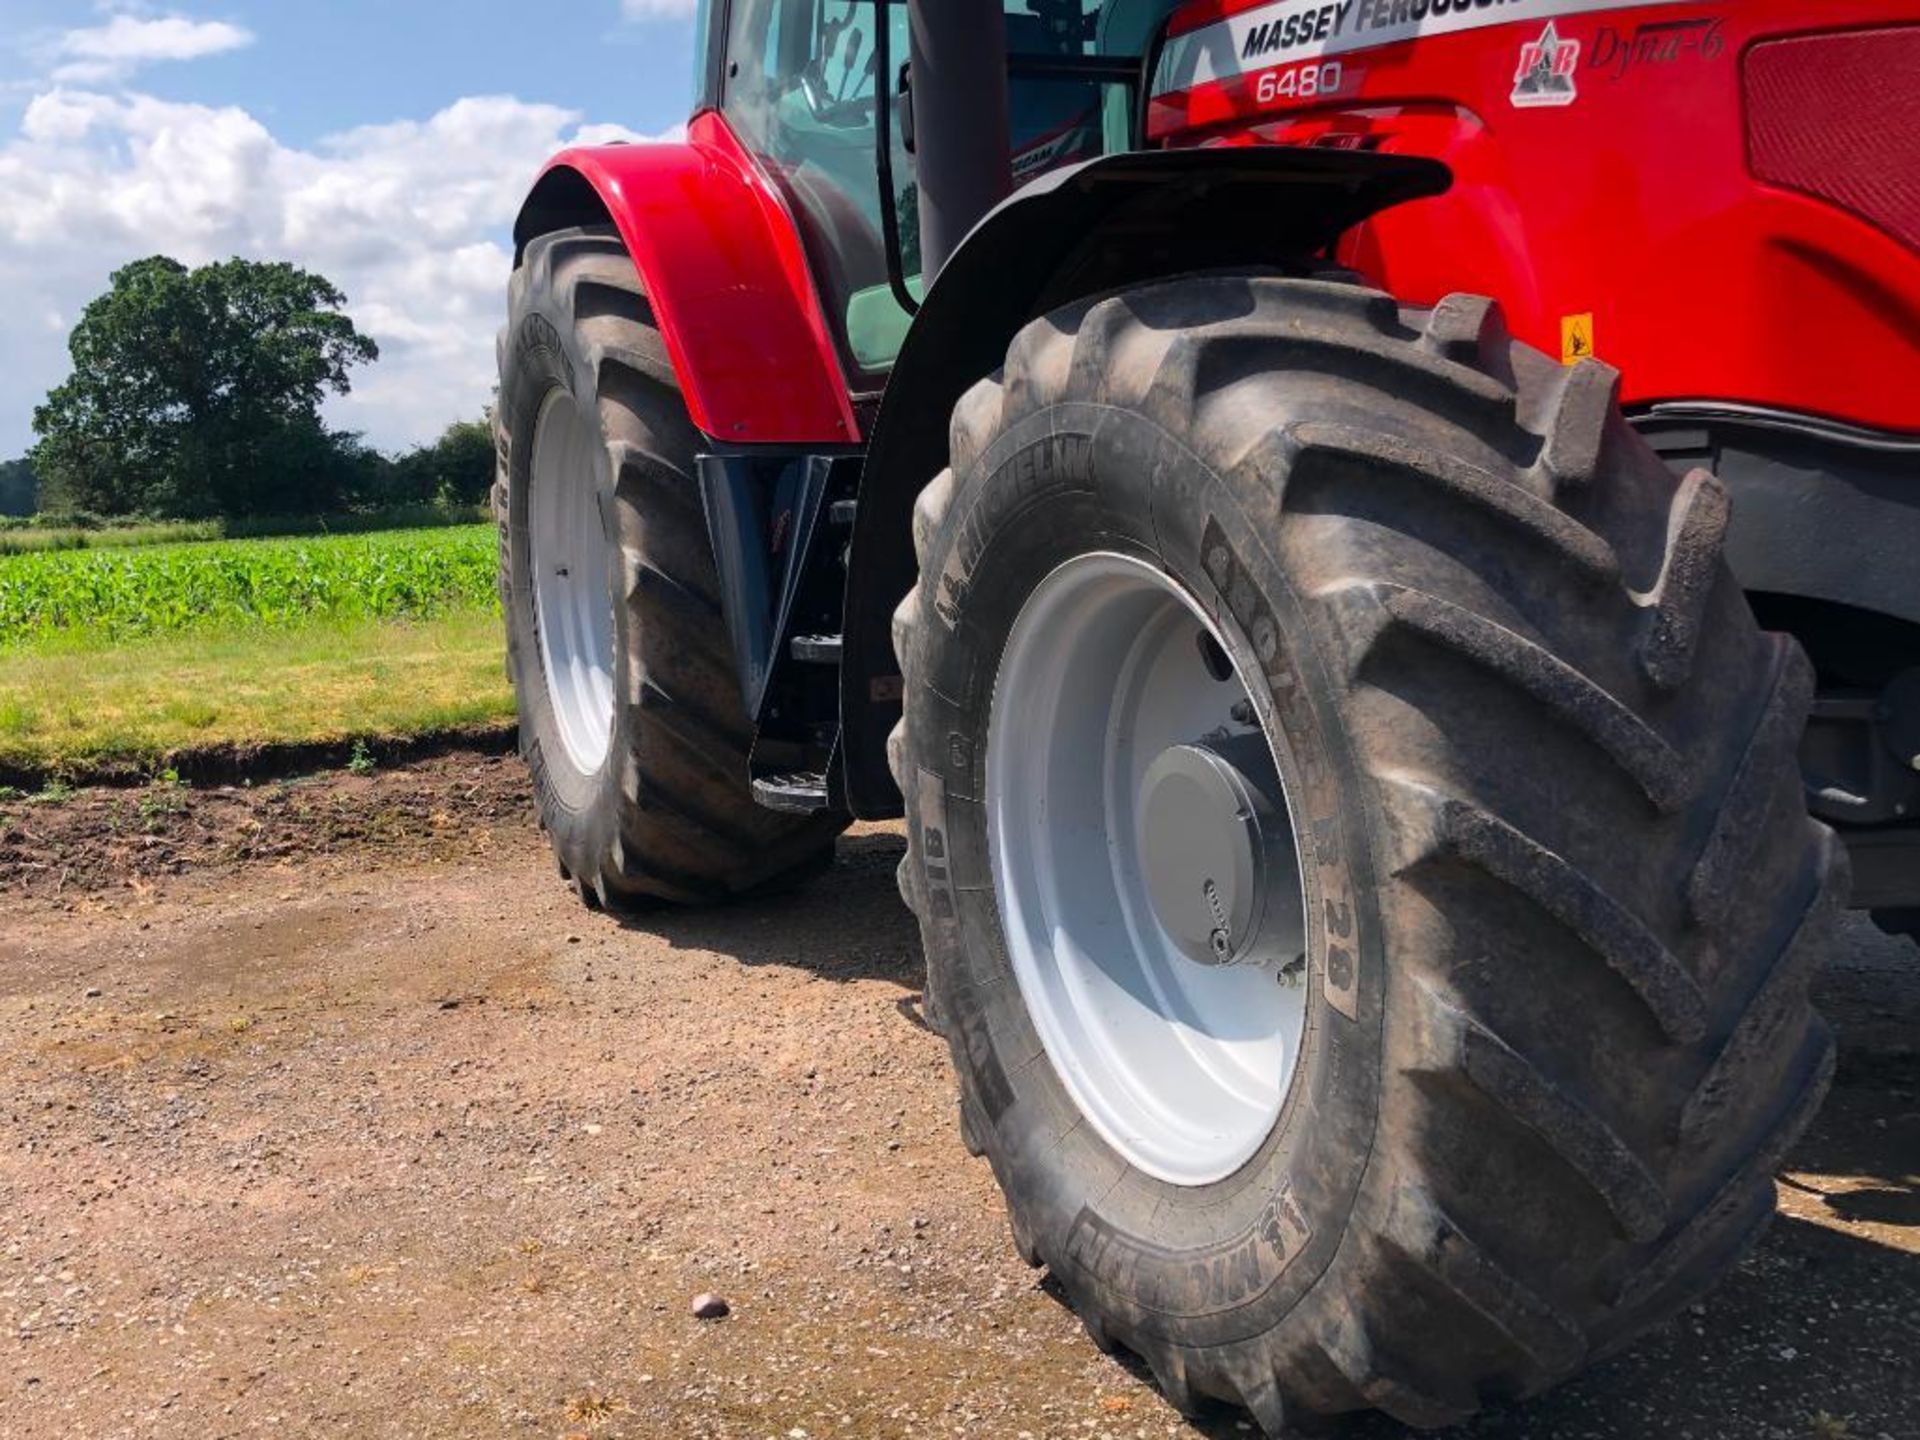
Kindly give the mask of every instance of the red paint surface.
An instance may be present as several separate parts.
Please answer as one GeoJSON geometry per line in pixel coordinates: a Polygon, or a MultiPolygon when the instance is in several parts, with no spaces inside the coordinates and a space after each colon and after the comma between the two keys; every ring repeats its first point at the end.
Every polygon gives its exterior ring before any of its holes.
{"type": "Polygon", "coordinates": [[[783,201],[717,112],[695,115],[684,143],[575,148],[557,155],[549,165],[579,171],[604,201],[640,274],[695,425],[722,443],[845,444],[860,438],[846,384],[793,220],[783,201]]]}
{"type": "MultiPolygon", "coordinates": [[[[1511,102],[1521,47],[1539,37],[1544,21],[1517,5],[1515,19],[1485,28],[1346,53],[1334,95],[1259,102],[1249,75],[1157,98],[1149,131],[1160,143],[1342,144],[1439,157],[1456,172],[1450,193],[1390,210],[1356,231],[1344,257],[1393,294],[1421,304],[1462,289],[1498,297],[1518,336],[1559,356],[1563,317],[1592,314],[1596,354],[1622,369],[1626,401],[1708,399],[1774,406],[1892,430],[1920,432],[1920,253],[1899,238],[1906,197],[1920,195],[1920,95],[1887,85],[1912,52],[1913,35],[1887,36],[1886,27],[1920,25],[1920,0],[1745,0],[1633,7],[1555,18],[1559,38],[1580,42],[1576,97],[1569,105],[1519,109],[1511,102]],[[1860,103],[1882,107],[1896,90],[1906,122],[1862,156],[1842,145],[1833,184],[1790,186],[1757,179],[1749,157],[1749,132],[1774,137],[1825,123],[1860,103]],[[1742,76],[1782,53],[1759,43],[1781,36],[1882,29],[1829,52],[1815,83],[1832,88],[1823,98],[1742,76]],[[1623,67],[1617,41],[1637,26],[1706,21],[1670,59],[1638,58],[1623,67]],[[1860,194],[1885,197],[1877,223],[1860,194]],[[1771,109],[1749,117],[1749,91],[1771,109]]],[[[1251,8],[1256,0],[1200,0],[1174,20],[1178,32],[1251,8]]]]}

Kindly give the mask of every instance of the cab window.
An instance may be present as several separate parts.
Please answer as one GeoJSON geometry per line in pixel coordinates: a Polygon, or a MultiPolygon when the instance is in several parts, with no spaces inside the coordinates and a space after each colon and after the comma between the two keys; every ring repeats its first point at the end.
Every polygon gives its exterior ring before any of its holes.
{"type": "MultiPolygon", "coordinates": [[[[875,383],[897,352],[910,320],[888,283],[876,155],[876,102],[895,105],[909,53],[907,5],[886,5],[890,75],[880,76],[875,30],[876,7],[867,0],[733,0],[723,107],[734,128],[783,190],[799,224],[817,286],[837,328],[844,361],[857,382],[875,383]]],[[[1015,60],[1008,92],[1015,186],[1051,169],[1102,154],[1113,130],[1108,81],[1029,71],[1020,61],[1098,53],[1101,0],[1008,0],[1008,52],[1015,60]]],[[[902,267],[910,293],[919,294],[918,215],[913,163],[896,124],[891,127],[894,193],[887,198],[899,225],[902,267]]]]}

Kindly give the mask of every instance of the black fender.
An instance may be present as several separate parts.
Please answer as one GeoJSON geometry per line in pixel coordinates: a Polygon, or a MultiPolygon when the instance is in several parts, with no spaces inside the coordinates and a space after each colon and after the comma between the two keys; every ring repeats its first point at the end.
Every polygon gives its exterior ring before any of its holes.
{"type": "Polygon", "coordinates": [[[1830,603],[1920,627],[1920,436],[1869,430],[1822,418],[1730,402],[1660,402],[1629,418],[1653,447],[1681,472],[1698,465],[1711,469],[1728,489],[1734,503],[1727,548],[1728,561],[1744,590],[1830,603]]]}
{"type": "Polygon", "coordinates": [[[946,263],[921,306],[892,369],[869,440],[849,558],[843,629],[841,758],[850,810],[862,819],[898,816],[902,801],[885,764],[885,740],[901,713],[899,669],[891,647],[891,613],[916,580],[911,537],[912,506],[919,492],[946,463],[950,414],[967,388],[1002,365],[1010,339],[1027,321],[1077,299],[1182,273],[1249,266],[1297,268],[1323,255],[1347,229],[1392,205],[1443,193],[1453,178],[1444,163],[1420,157],[1328,148],[1249,146],[1119,153],[1050,172],[1020,189],[981,219],[946,263]]]}

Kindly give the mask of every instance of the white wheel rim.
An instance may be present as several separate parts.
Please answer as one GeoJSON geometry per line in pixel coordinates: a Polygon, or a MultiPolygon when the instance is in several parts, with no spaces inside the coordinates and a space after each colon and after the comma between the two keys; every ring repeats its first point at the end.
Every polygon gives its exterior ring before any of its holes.
{"type": "MultiPolygon", "coordinates": [[[[1175,942],[1149,894],[1142,868],[1142,782],[1162,752],[1231,730],[1247,736],[1248,696],[1236,670],[1218,681],[1202,659],[1202,631],[1230,655],[1232,650],[1195,601],[1165,573],[1136,559],[1098,551],[1067,561],[1040,583],[1016,619],[997,673],[989,723],[986,788],[990,859],[1009,957],[1026,1008],[1055,1071],[1088,1123],[1135,1168],[1171,1183],[1193,1187],[1225,1179],[1254,1156],[1276,1124],[1296,1067],[1306,1018],[1307,978],[1301,957],[1223,965],[1198,963],[1175,942]]],[[[1304,903],[1289,816],[1265,892],[1286,884],[1295,937],[1304,903]]],[[[1270,741],[1258,751],[1273,765],[1270,741]]]]}
{"type": "Polygon", "coordinates": [[[614,717],[613,632],[610,543],[605,532],[597,482],[600,445],[596,431],[571,395],[555,390],[543,406],[535,426],[530,476],[529,535],[536,629],[547,692],[563,748],[575,769],[587,776],[599,771],[610,749],[614,717]]]}

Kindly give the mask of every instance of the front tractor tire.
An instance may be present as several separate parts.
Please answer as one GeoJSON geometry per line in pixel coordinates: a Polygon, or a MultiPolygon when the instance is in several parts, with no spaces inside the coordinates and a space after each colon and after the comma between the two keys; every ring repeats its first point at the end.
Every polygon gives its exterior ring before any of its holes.
{"type": "Polygon", "coordinates": [[[1592,360],[1565,369],[1508,337],[1495,305],[1459,295],[1423,311],[1343,281],[1213,275],[1163,283],[1068,307],[1029,325],[953,414],[949,468],[921,494],[913,525],[922,578],[894,618],[908,705],[889,751],[906,800],[911,850],[901,880],[926,942],[930,1009],[958,1068],[963,1136],[992,1163],[1022,1255],[1054,1272],[1098,1344],[1137,1351],[1182,1410],[1212,1397],[1246,1405],[1269,1433],[1370,1406],[1418,1428],[1453,1424],[1491,1398],[1534,1393],[1616,1348],[1714,1283],[1773,1213],[1772,1172],[1825,1093],[1834,1047],[1807,994],[1845,883],[1842,851],[1804,812],[1794,758],[1811,676],[1793,641],[1759,632],[1720,555],[1727,499],[1704,471],[1677,484],[1618,416],[1615,372],[1592,360]]]}
{"type": "Polygon", "coordinates": [[[693,469],[697,439],[635,270],[612,226],[562,230],[531,241],[511,281],[509,325],[501,338],[495,512],[499,527],[501,591],[522,751],[531,772],[539,821],[551,840],[562,873],[588,905],[631,911],[654,902],[709,903],[796,882],[828,864],[842,817],[778,815],[753,803],[748,778],[749,729],[718,597],[718,582],[693,469]]]}

